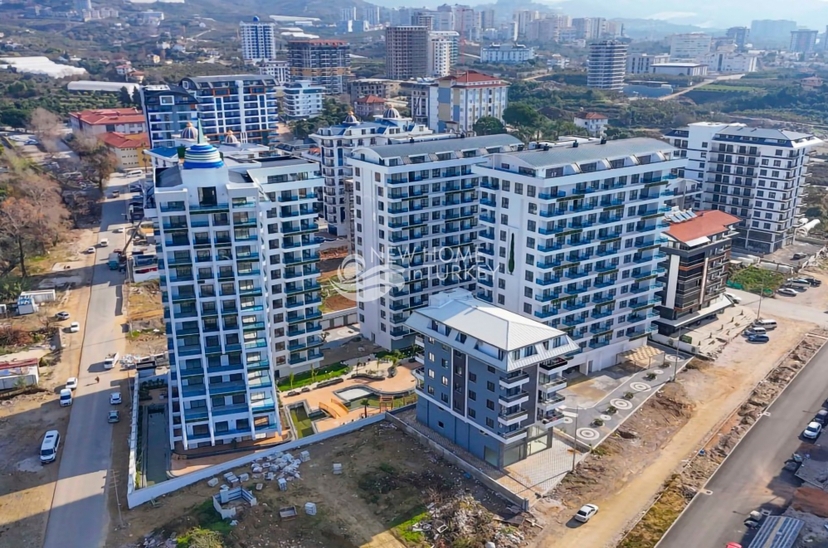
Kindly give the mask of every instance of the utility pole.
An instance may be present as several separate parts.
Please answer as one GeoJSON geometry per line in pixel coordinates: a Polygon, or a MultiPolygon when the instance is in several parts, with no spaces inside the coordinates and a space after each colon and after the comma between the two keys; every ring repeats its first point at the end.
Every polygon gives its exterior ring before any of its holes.
{"type": "Polygon", "coordinates": [[[683,328],[679,328],[678,336],[676,340],[675,349],[675,354],[673,366],[673,371],[671,379],[671,382],[675,382],[677,375],[677,365],[679,358],[679,347],[681,340],[682,332],[683,328]]]}
{"type": "Polygon", "coordinates": [[[576,406],[576,414],[574,422],[574,446],[572,454],[573,454],[571,471],[574,472],[576,463],[576,457],[578,449],[577,447],[578,425],[578,416],[580,408],[576,406]]]}

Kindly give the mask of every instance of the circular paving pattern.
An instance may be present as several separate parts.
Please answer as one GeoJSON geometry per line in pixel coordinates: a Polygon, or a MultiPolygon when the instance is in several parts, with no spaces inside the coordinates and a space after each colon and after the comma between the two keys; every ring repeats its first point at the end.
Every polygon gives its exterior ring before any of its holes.
{"type": "Polygon", "coordinates": [[[606,422],[611,421],[613,417],[607,414],[603,414],[598,417],[603,421],[606,422]]]}
{"type": "Polygon", "coordinates": [[[574,422],[572,418],[570,417],[564,417],[562,421],[565,424],[571,424],[574,422]]]}
{"type": "Polygon", "coordinates": [[[651,386],[643,382],[634,382],[630,384],[630,388],[634,390],[639,392],[648,391],[651,389],[651,386]]]}
{"type": "Polygon", "coordinates": [[[614,399],[610,401],[611,405],[620,410],[627,410],[632,409],[633,405],[630,401],[623,399],[614,399]]]}
{"type": "Polygon", "coordinates": [[[600,433],[596,430],[591,428],[581,428],[577,430],[576,434],[578,438],[583,441],[592,441],[596,440],[600,437],[600,433]]]}
{"type": "Polygon", "coordinates": [[[659,369],[657,369],[652,372],[656,374],[657,375],[659,375],[664,373],[664,371],[659,369]]]}

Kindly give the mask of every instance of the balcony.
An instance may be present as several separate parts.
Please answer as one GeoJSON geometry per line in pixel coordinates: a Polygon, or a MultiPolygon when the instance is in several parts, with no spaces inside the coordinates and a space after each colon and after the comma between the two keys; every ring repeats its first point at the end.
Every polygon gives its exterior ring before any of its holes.
{"type": "Polygon", "coordinates": [[[221,204],[217,203],[213,204],[204,203],[197,205],[190,205],[190,212],[197,213],[206,213],[227,212],[229,209],[229,204],[221,204]]]}
{"type": "Polygon", "coordinates": [[[193,356],[198,355],[202,353],[202,347],[199,345],[192,345],[190,346],[182,346],[178,348],[177,352],[176,352],[178,356],[193,356]]]}
{"type": "Polygon", "coordinates": [[[528,382],[529,380],[529,375],[523,372],[516,375],[504,378],[499,379],[499,383],[500,387],[507,390],[509,389],[516,388],[528,382]]]}
{"type": "Polygon", "coordinates": [[[539,398],[537,403],[540,411],[547,412],[552,411],[558,408],[563,404],[566,399],[563,395],[555,394],[551,396],[546,396],[539,398]]]}
{"type": "Polygon", "coordinates": [[[499,395],[498,400],[499,404],[507,408],[527,402],[528,402],[529,398],[528,392],[522,390],[511,395],[507,395],[503,394],[499,395]]]}
{"type": "Polygon", "coordinates": [[[236,381],[234,382],[229,382],[221,383],[223,382],[211,383],[209,388],[211,396],[218,395],[223,395],[246,392],[247,388],[245,381],[236,381]]]}
{"type": "Polygon", "coordinates": [[[567,380],[562,377],[552,377],[544,375],[539,376],[539,384],[538,389],[546,393],[552,393],[564,388],[567,386],[567,380]]]}
{"type": "Polygon", "coordinates": [[[528,411],[524,409],[520,409],[515,411],[508,411],[502,412],[498,414],[498,422],[503,425],[510,426],[519,423],[524,420],[528,418],[528,411]]]}
{"type": "Polygon", "coordinates": [[[537,414],[537,421],[541,427],[547,430],[563,422],[564,420],[564,415],[559,410],[555,409],[550,411],[543,411],[539,410],[537,414]]]}
{"type": "Polygon", "coordinates": [[[249,408],[247,404],[243,404],[230,405],[218,406],[214,406],[212,412],[213,416],[222,415],[245,414],[249,413],[249,408]]]}

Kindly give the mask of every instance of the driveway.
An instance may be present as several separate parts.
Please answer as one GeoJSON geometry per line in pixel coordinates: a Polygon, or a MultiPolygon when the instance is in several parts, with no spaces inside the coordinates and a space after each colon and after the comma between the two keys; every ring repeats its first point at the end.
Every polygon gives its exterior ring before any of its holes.
{"type": "Polygon", "coordinates": [[[104,545],[109,518],[106,497],[111,465],[111,426],[107,421],[107,413],[110,408],[108,397],[123,376],[118,367],[108,371],[103,370],[102,362],[109,352],[125,352],[125,341],[122,329],[123,317],[122,288],[123,274],[108,269],[107,260],[112,248],[123,246],[125,236],[111,231],[118,226],[124,226],[125,195],[121,200],[107,200],[103,203],[101,229],[97,239],[108,238],[111,247],[98,249],[92,276],[92,287],[86,322],[76,400],[71,409],[70,421],[63,443],[59,473],[47,527],[44,548],[97,548],[104,545]],[[101,378],[98,384],[95,380],[96,376],[101,378]]]}
{"type": "MultiPolygon", "coordinates": [[[[776,296],[772,298],[762,298],[761,303],[761,317],[766,318],[788,318],[812,323],[822,326],[828,325],[828,317],[821,296],[820,288],[813,288],[795,297],[776,296]]],[[[758,310],[760,297],[755,294],[730,288],[727,291],[742,298],[741,306],[749,308],[755,312],[758,310]]]]}
{"type": "Polygon", "coordinates": [[[744,546],[748,545],[743,538],[747,530],[743,523],[750,511],[760,509],[779,514],[789,505],[794,489],[802,483],[790,472],[781,470],[785,461],[800,445],[799,434],[822,404],[828,391],[828,346],[825,346],[813,359],[760,419],[704,488],[710,493],[697,495],[685,512],[659,544],[658,548],[722,548],[729,542],[740,542],[744,546]]]}

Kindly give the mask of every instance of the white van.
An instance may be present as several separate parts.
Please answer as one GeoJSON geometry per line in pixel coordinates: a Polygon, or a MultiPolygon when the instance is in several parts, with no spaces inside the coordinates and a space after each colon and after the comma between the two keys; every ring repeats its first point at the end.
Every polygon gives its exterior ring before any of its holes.
{"type": "Polygon", "coordinates": [[[754,322],[754,326],[761,327],[767,330],[771,330],[776,328],[777,324],[776,320],[772,319],[758,319],[754,322]]]}
{"type": "Polygon", "coordinates": [[[104,238],[105,239],[101,239],[99,243],[99,246],[103,248],[108,247],[108,239],[104,238]]]}
{"type": "Polygon", "coordinates": [[[131,177],[138,177],[144,175],[144,172],[140,169],[134,169],[126,172],[126,176],[131,177]]]}
{"type": "Polygon", "coordinates": [[[725,295],[732,303],[737,304],[741,304],[742,300],[741,297],[738,296],[732,293],[726,292],[725,295]]]}
{"type": "Polygon", "coordinates": [[[41,463],[48,463],[56,460],[60,442],[60,433],[56,430],[51,430],[46,432],[41,445],[40,456],[41,463]]]}
{"type": "Polygon", "coordinates": [[[763,327],[755,325],[749,329],[749,330],[748,334],[763,335],[767,335],[767,330],[763,327]]]}
{"type": "Polygon", "coordinates": [[[72,396],[72,392],[69,388],[65,388],[60,391],[60,396],[59,400],[60,406],[70,406],[73,400],[72,396]]]}

